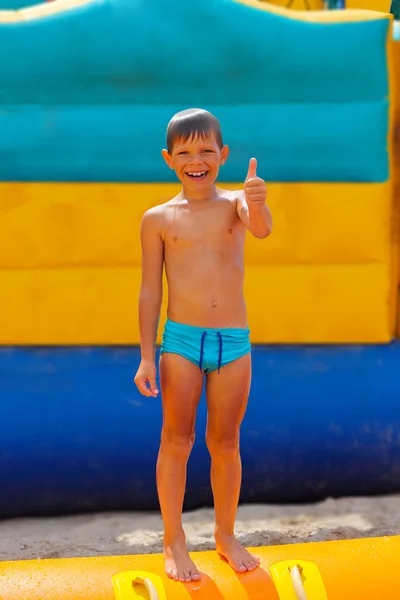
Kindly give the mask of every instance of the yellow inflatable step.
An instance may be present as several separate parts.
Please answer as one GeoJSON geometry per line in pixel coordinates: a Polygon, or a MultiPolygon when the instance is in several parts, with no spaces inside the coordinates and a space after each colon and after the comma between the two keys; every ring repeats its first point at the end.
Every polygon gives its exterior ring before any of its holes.
{"type": "Polygon", "coordinates": [[[161,578],[156,574],[143,571],[126,571],[112,576],[112,580],[115,596],[115,600],[167,600],[166,593],[161,578]]]}
{"type": "Polygon", "coordinates": [[[317,566],[313,562],[302,560],[285,560],[277,562],[270,566],[270,572],[280,600],[328,600],[322,577],[317,566]]]}

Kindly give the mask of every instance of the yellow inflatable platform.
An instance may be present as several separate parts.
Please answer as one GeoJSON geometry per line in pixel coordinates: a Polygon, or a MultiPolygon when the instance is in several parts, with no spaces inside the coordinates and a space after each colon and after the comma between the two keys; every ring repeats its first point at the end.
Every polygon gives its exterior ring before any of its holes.
{"type": "Polygon", "coordinates": [[[387,537],[254,548],[250,550],[261,558],[261,566],[253,572],[238,575],[214,552],[200,552],[192,555],[202,575],[200,582],[185,584],[170,581],[163,573],[162,555],[153,555],[39,560],[0,563],[0,600],[190,600],[343,600],[394,600],[399,597],[400,586],[398,568],[400,553],[400,536],[387,537]]]}

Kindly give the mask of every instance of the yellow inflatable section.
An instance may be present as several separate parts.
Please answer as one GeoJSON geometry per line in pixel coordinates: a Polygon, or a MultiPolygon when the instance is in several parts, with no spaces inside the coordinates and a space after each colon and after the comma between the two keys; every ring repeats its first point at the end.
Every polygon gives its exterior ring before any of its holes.
{"type": "MultiPolygon", "coordinates": [[[[267,0],[261,0],[273,5],[285,8],[289,7],[293,10],[300,10],[304,11],[313,10],[324,10],[324,0],[267,0]]],[[[345,0],[346,9],[359,9],[375,11],[385,13],[389,13],[391,1],[389,0],[345,0]]]]}
{"type": "MultiPolygon", "coordinates": [[[[319,10],[294,10],[291,8],[287,8],[289,0],[284,4],[279,0],[275,2],[271,2],[264,0],[233,0],[236,2],[283,16],[294,20],[318,23],[344,23],[366,21],[371,21],[382,18],[388,18],[387,11],[382,12],[376,8],[372,10],[369,9],[371,5],[371,0],[366,0],[360,4],[355,0],[355,4],[347,5],[347,10],[321,10],[323,6],[318,7],[317,0],[309,0],[313,7],[319,8],[319,10]]],[[[377,4],[383,0],[377,0],[377,4]]],[[[75,2],[81,0],[71,0],[75,2]]]]}
{"type": "MultiPolygon", "coordinates": [[[[293,10],[321,10],[324,8],[323,4],[323,0],[269,0],[268,3],[285,8],[288,7],[293,10]]],[[[266,2],[268,0],[261,0],[266,2]]]]}
{"type": "MultiPolygon", "coordinates": [[[[139,342],[137,303],[140,281],[141,250],[139,236],[141,218],[145,210],[172,197],[180,188],[172,184],[0,184],[0,228],[3,234],[0,249],[0,344],[135,344],[139,342]]],[[[248,302],[249,321],[253,342],[384,342],[390,339],[392,330],[389,302],[393,281],[391,262],[391,188],[389,184],[269,184],[269,202],[274,218],[274,233],[267,242],[248,237],[246,251],[246,269],[245,290],[248,302]]],[[[242,184],[226,184],[226,188],[235,189],[242,184]]]]}
{"type": "Polygon", "coordinates": [[[398,564],[400,553],[400,536],[255,548],[249,550],[261,557],[261,566],[253,572],[238,575],[214,552],[200,552],[192,555],[201,573],[201,581],[185,584],[173,582],[164,575],[162,555],[127,556],[9,562],[0,562],[0,599],[8,600],[135,600],[277,600],[396,600],[399,591],[398,564]]]}
{"type": "Polygon", "coordinates": [[[346,0],[346,9],[365,9],[374,11],[387,12],[387,14],[390,10],[391,0],[346,0]]]}

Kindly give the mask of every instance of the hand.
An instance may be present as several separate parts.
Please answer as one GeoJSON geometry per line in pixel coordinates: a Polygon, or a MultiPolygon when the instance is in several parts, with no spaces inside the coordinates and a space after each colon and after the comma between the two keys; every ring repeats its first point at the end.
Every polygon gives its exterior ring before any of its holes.
{"type": "Polygon", "coordinates": [[[159,391],[156,384],[156,366],[154,362],[150,361],[142,360],[135,376],[134,381],[139,390],[142,395],[149,397],[157,397],[159,391]]]}
{"type": "Polygon", "coordinates": [[[265,205],[267,194],[265,181],[256,175],[257,161],[254,157],[250,160],[248,172],[244,185],[244,189],[246,201],[249,208],[261,208],[265,205]]]}

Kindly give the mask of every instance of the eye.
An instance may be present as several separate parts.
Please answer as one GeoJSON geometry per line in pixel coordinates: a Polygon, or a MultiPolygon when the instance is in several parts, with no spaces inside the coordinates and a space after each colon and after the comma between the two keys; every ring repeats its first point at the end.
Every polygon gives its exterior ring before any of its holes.
{"type": "Polygon", "coordinates": [[[214,151],[210,149],[204,149],[203,152],[208,153],[213,153],[214,151]]]}

